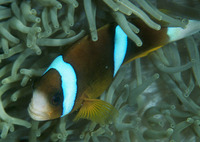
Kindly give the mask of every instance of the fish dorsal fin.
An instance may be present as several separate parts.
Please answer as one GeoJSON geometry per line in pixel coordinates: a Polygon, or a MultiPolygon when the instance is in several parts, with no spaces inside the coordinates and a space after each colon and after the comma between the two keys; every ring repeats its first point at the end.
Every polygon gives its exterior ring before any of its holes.
{"type": "Polygon", "coordinates": [[[97,123],[103,124],[107,123],[112,120],[118,115],[118,111],[110,104],[104,101],[97,99],[84,99],[83,105],[81,107],[79,111],[74,120],[76,121],[80,119],[80,118],[87,119],[91,120],[97,123]]]}

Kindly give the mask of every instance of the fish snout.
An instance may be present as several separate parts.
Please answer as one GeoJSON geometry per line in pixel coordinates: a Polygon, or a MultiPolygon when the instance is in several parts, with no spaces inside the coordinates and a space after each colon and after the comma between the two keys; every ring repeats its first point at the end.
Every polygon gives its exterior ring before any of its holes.
{"type": "Polygon", "coordinates": [[[38,108],[34,107],[34,106],[32,102],[29,104],[28,111],[28,112],[31,118],[38,121],[42,121],[49,120],[49,117],[48,113],[43,112],[42,109],[44,108],[38,108]]]}

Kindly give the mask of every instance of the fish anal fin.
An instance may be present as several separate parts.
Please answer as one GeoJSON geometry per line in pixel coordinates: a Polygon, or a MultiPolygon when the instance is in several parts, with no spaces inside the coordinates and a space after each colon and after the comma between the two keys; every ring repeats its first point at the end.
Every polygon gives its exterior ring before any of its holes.
{"type": "Polygon", "coordinates": [[[93,121],[97,123],[104,124],[110,122],[108,121],[113,121],[116,116],[118,115],[118,111],[110,104],[104,101],[97,99],[84,99],[83,105],[81,107],[79,111],[74,120],[75,121],[76,121],[82,118],[84,119],[88,119],[93,121]]]}

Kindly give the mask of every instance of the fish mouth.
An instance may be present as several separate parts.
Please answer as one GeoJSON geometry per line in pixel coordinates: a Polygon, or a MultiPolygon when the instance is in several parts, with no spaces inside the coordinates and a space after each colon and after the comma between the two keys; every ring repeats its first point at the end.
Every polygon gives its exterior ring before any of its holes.
{"type": "Polygon", "coordinates": [[[40,110],[34,109],[34,108],[32,104],[33,103],[30,103],[28,108],[28,112],[30,116],[33,120],[40,121],[50,120],[49,119],[49,117],[47,113],[39,111],[40,110]]]}

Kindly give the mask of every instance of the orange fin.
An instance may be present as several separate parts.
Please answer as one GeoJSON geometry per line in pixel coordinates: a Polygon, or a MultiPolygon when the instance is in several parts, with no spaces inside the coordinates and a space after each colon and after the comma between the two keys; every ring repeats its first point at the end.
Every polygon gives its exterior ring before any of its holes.
{"type": "Polygon", "coordinates": [[[84,99],[84,102],[82,106],[79,111],[74,120],[76,121],[80,119],[80,118],[87,119],[91,120],[97,123],[103,124],[108,123],[108,122],[113,120],[116,116],[117,114],[118,116],[118,111],[110,104],[104,101],[97,99],[84,99]]]}

